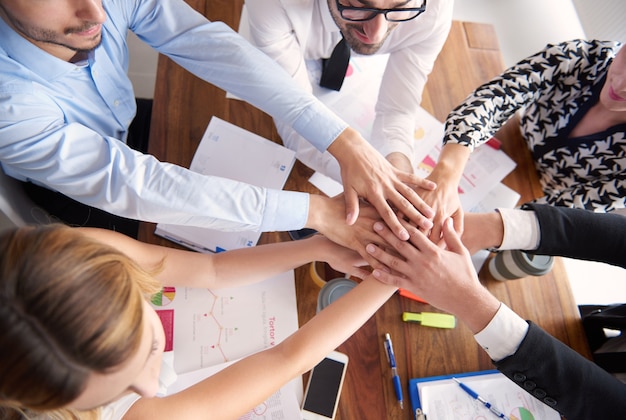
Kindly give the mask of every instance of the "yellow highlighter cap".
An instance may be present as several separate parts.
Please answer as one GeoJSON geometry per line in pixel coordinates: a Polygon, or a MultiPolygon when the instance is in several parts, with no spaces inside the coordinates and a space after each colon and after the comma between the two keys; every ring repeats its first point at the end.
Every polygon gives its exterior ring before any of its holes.
{"type": "Polygon", "coordinates": [[[447,328],[445,329],[455,328],[456,324],[456,319],[452,314],[436,313],[427,312],[417,313],[407,312],[403,312],[402,316],[402,320],[406,322],[418,322],[425,326],[437,328],[447,328]]]}

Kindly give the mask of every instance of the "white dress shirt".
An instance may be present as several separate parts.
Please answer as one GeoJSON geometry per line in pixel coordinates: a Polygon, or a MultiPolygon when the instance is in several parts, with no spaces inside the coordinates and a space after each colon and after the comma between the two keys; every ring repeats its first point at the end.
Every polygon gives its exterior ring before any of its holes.
{"type": "MultiPolygon", "coordinates": [[[[453,0],[428,0],[425,12],[413,20],[399,23],[387,39],[377,54],[390,54],[379,92],[371,139],[366,139],[385,156],[393,152],[399,152],[411,159],[413,155],[413,145],[417,111],[420,104],[424,87],[435,60],[447,37],[451,24],[453,0]]],[[[246,0],[247,21],[242,21],[240,32],[248,35],[253,43],[275,60],[305,88],[312,90],[305,61],[328,58],[335,46],[341,38],[341,34],[329,11],[327,0],[246,0]]],[[[328,152],[324,155],[311,146],[289,127],[277,121],[278,131],[285,145],[296,151],[299,159],[309,166],[339,181],[339,166],[328,152]]]]}
{"type": "Polygon", "coordinates": [[[499,361],[515,353],[528,332],[528,323],[502,302],[500,307],[495,315],[486,327],[474,336],[479,345],[486,351],[492,360],[499,361]]]}
{"type": "MultiPolygon", "coordinates": [[[[498,361],[515,353],[528,332],[528,323],[504,304],[502,302],[500,308],[487,326],[481,331],[475,335],[475,339],[494,361],[498,361]]],[[[538,220],[534,211],[517,209],[500,208],[496,210],[501,214],[504,226],[504,236],[502,244],[498,249],[502,250],[513,249],[532,250],[538,248],[540,241],[540,232],[538,220]]]]}
{"type": "Polygon", "coordinates": [[[502,218],[504,227],[504,234],[502,244],[496,249],[501,250],[534,250],[540,245],[540,229],[538,220],[535,212],[531,210],[527,210],[503,208],[496,209],[500,214],[502,218]]]}

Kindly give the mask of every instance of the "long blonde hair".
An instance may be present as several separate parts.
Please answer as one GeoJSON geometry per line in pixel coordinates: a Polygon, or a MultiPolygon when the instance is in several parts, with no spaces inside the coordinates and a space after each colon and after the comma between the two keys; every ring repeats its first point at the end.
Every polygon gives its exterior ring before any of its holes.
{"type": "Polygon", "coordinates": [[[25,227],[3,232],[0,238],[0,418],[23,418],[29,414],[44,414],[52,418],[93,418],[97,413],[78,413],[64,408],[80,395],[91,372],[105,373],[113,371],[137,351],[142,334],[143,300],[160,288],[155,279],[122,253],[109,246],[87,237],[75,229],[60,225],[47,225],[35,227],[25,227]]]}

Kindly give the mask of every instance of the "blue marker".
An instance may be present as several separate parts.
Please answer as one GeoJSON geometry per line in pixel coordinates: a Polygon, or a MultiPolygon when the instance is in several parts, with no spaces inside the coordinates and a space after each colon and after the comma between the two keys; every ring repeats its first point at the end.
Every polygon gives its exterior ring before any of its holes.
{"type": "Polygon", "coordinates": [[[494,414],[498,417],[506,420],[510,420],[509,418],[497,409],[490,403],[482,397],[480,396],[473,390],[463,383],[458,380],[456,377],[451,378],[458,383],[462,389],[472,397],[481,403],[487,408],[494,414]]]}

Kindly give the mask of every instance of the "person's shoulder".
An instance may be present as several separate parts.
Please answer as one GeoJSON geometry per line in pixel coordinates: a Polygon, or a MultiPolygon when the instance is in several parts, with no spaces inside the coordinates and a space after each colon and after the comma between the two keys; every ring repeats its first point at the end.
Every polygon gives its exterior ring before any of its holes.
{"type": "Polygon", "coordinates": [[[564,53],[580,55],[582,53],[589,53],[595,55],[599,52],[614,51],[621,46],[620,42],[594,39],[572,39],[556,43],[548,43],[544,49],[548,51],[559,51],[564,53]]]}

